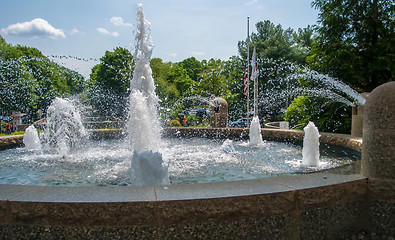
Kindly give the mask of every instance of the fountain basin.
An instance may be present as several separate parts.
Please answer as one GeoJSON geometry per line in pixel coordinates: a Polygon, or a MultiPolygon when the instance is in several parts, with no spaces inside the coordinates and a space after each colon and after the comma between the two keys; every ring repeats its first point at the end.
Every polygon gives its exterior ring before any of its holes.
{"type": "MultiPolygon", "coordinates": [[[[97,238],[105,236],[109,238],[124,237],[153,239],[168,238],[176,239],[195,238],[217,238],[238,239],[242,238],[301,239],[314,239],[346,237],[365,228],[368,216],[366,209],[369,193],[367,179],[359,174],[352,174],[348,171],[336,171],[335,173],[325,172],[293,176],[285,176],[261,179],[199,184],[132,187],[65,187],[10,185],[0,185],[0,236],[7,238],[19,238],[23,236],[34,236],[38,238],[55,238],[69,236],[69,238],[97,238]]],[[[248,136],[248,130],[239,128],[210,129],[182,128],[171,128],[166,130],[165,135],[217,137],[224,134],[230,136],[248,136]]],[[[362,142],[360,138],[354,138],[347,135],[322,133],[321,141],[335,145],[348,147],[355,150],[360,150],[362,142]]],[[[303,131],[262,129],[263,138],[303,140],[303,131]]],[[[120,130],[96,130],[94,136],[106,137],[117,136],[120,130]]]]}
{"type": "Polygon", "coordinates": [[[0,185],[0,219],[2,235],[6,238],[19,238],[23,236],[32,236],[40,238],[59,238],[67,236],[79,238],[95,239],[102,237],[111,238],[162,239],[166,238],[177,239],[195,238],[200,239],[266,239],[300,239],[320,239],[324,238],[335,239],[339,237],[339,233],[350,236],[364,227],[365,212],[363,210],[367,197],[367,180],[359,175],[343,175],[318,173],[301,176],[285,176],[268,179],[248,180],[232,182],[185,185],[138,187],[56,187],[0,185]]]}
{"type": "MultiPolygon", "coordinates": [[[[211,138],[209,132],[213,129],[198,129],[206,135],[202,137],[191,137],[192,133],[187,136],[179,132],[187,129],[182,129],[172,135],[168,132],[167,137],[162,139],[163,145],[159,148],[161,161],[163,157],[170,184],[182,184],[231,181],[271,177],[281,175],[289,175],[309,173],[348,165],[361,158],[358,153],[342,148],[338,149],[332,146],[322,146],[320,163],[311,167],[302,163],[302,146],[291,142],[299,142],[295,139],[284,141],[267,141],[261,142],[259,147],[250,147],[250,142],[244,137],[240,138],[237,129],[228,129],[227,141],[220,135],[211,138]],[[174,137],[178,135],[183,137],[174,137]]],[[[33,143],[34,148],[17,148],[0,152],[0,156],[3,160],[0,164],[0,184],[12,184],[58,186],[107,186],[144,185],[167,184],[160,181],[149,184],[142,184],[136,179],[142,179],[149,176],[154,179],[157,168],[150,169],[151,173],[141,175],[142,169],[145,165],[139,165],[149,160],[138,163],[131,164],[130,161],[136,161],[134,154],[124,140],[112,139],[83,141],[65,156],[48,147],[36,150],[33,143]],[[135,172],[136,165],[139,170],[135,172]]],[[[94,131],[96,139],[98,131],[94,131]]]]}

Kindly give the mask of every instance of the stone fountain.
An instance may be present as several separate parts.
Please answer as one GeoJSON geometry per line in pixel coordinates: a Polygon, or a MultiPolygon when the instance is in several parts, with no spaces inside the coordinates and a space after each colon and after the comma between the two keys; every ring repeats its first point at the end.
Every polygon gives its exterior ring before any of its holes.
{"type": "MultiPolygon", "coordinates": [[[[393,123],[395,119],[395,82],[391,82],[379,87],[371,93],[364,110],[363,139],[340,134],[321,133],[321,142],[362,150],[361,173],[355,171],[345,175],[335,171],[302,175],[206,184],[134,186],[116,187],[70,187],[52,186],[0,185],[0,239],[21,239],[25,238],[44,239],[96,239],[100,238],[169,239],[331,239],[346,238],[357,232],[362,230],[388,236],[395,236],[395,221],[393,217],[395,213],[395,159],[395,131],[393,123]]],[[[209,129],[169,129],[166,134],[216,136],[221,134],[225,136],[234,136],[247,135],[246,129],[213,128],[209,129]]],[[[261,129],[263,138],[303,139],[303,132],[291,130],[261,129]]],[[[1,138],[4,146],[13,146],[22,140],[21,136],[10,138],[1,138]]],[[[138,152],[155,151],[145,149],[145,144],[138,152]]]]}

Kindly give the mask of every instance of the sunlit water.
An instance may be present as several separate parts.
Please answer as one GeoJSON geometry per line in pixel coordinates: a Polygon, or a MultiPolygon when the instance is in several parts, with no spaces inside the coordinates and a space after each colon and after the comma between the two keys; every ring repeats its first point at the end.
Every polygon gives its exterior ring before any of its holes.
{"type": "MultiPolygon", "coordinates": [[[[215,139],[191,138],[170,138],[164,139],[164,146],[160,148],[165,164],[167,165],[171,184],[180,184],[214,182],[262,178],[283,175],[296,174],[335,167],[350,163],[360,157],[358,153],[321,146],[320,163],[318,167],[302,167],[302,147],[284,142],[278,142],[264,141],[262,148],[250,148],[248,141],[235,141],[215,139]]],[[[18,148],[0,151],[0,184],[51,185],[86,186],[132,185],[129,174],[130,168],[130,150],[124,140],[103,140],[101,141],[93,141],[83,148],[74,149],[65,157],[56,152],[46,152],[42,150],[33,151],[22,148],[18,148]]]]}

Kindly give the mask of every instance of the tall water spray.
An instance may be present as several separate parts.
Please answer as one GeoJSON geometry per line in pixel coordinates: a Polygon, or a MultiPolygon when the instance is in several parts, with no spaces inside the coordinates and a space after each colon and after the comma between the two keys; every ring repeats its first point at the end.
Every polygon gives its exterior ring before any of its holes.
{"type": "Polygon", "coordinates": [[[165,184],[169,183],[167,167],[163,163],[162,155],[158,151],[161,144],[161,126],[157,115],[158,102],[159,100],[155,93],[155,87],[149,60],[152,54],[153,46],[150,29],[150,23],[144,18],[143,5],[139,3],[137,11],[137,27],[134,46],[135,48],[134,57],[136,63],[131,82],[131,92],[129,101],[128,137],[132,148],[134,150],[131,162],[130,175],[134,185],[142,185],[165,184]]]}
{"type": "Polygon", "coordinates": [[[132,148],[140,152],[148,150],[157,150],[159,143],[161,128],[157,114],[158,102],[158,98],[155,93],[155,89],[154,80],[152,76],[152,71],[150,67],[150,59],[152,54],[153,46],[150,30],[150,23],[145,19],[142,4],[139,3],[137,13],[137,27],[135,39],[135,48],[134,57],[136,63],[131,82],[131,92],[129,101],[129,113],[128,130],[129,138],[132,144],[132,148]]]}
{"type": "Polygon", "coordinates": [[[309,122],[307,126],[304,129],[305,134],[303,144],[303,149],[302,154],[303,156],[302,161],[302,165],[308,167],[313,167],[318,166],[320,162],[319,159],[320,154],[319,151],[319,139],[320,135],[317,127],[315,126],[313,122],[309,122]]]}

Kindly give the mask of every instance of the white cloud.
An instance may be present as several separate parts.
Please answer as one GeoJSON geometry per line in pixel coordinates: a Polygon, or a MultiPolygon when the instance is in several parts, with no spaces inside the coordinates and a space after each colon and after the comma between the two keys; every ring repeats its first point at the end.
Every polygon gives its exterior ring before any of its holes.
{"type": "Polygon", "coordinates": [[[128,26],[126,27],[134,26],[130,23],[124,22],[124,19],[121,17],[117,17],[115,16],[111,18],[110,21],[110,22],[116,26],[128,26]]]}
{"type": "Polygon", "coordinates": [[[179,54],[174,52],[172,53],[170,53],[169,56],[175,58],[173,57],[178,57],[179,54]]]}
{"type": "Polygon", "coordinates": [[[260,4],[258,0],[251,0],[247,2],[246,1],[245,6],[251,6],[257,9],[261,9],[265,7],[264,5],[260,4]]]}
{"type": "Polygon", "coordinates": [[[206,53],[202,51],[191,51],[191,54],[194,56],[202,56],[206,55],[206,53]]]}
{"type": "Polygon", "coordinates": [[[1,29],[1,32],[5,34],[24,36],[33,37],[47,37],[53,39],[61,38],[65,38],[66,36],[63,30],[54,28],[53,26],[49,24],[46,20],[39,18],[37,18],[33,20],[28,22],[18,23],[10,25],[6,28],[1,29]]]}
{"type": "Polygon", "coordinates": [[[78,30],[79,29],[74,28],[70,33],[70,35],[82,34],[80,33],[83,33],[78,30]]]}
{"type": "Polygon", "coordinates": [[[249,5],[254,5],[258,3],[258,0],[252,0],[248,2],[244,5],[251,6],[249,5]]]}
{"type": "Polygon", "coordinates": [[[103,28],[96,28],[97,31],[101,34],[106,35],[110,35],[114,37],[118,37],[119,35],[119,33],[117,32],[109,32],[107,29],[103,28]]]}
{"type": "Polygon", "coordinates": [[[258,3],[258,0],[252,0],[248,2],[247,1],[246,5],[253,5],[258,3]]]}

